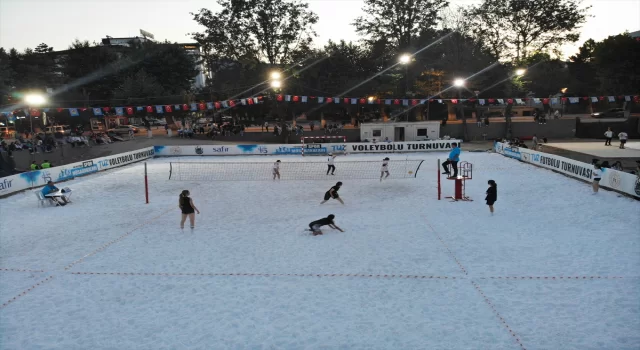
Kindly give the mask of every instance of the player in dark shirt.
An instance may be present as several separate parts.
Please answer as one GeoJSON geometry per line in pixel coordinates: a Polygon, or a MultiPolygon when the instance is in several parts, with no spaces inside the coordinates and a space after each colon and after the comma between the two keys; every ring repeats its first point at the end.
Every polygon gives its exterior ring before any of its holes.
{"type": "Polygon", "coordinates": [[[488,183],[490,187],[487,189],[486,196],[485,201],[486,199],[486,203],[489,207],[491,214],[493,215],[494,210],[493,206],[494,204],[497,200],[497,185],[495,181],[493,180],[489,180],[488,183]]]}
{"type": "Polygon", "coordinates": [[[332,214],[331,214],[327,216],[329,217],[324,218],[314,221],[309,224],[310,230],[314,236],[317,235],[321,235],[323,234],[321,230],[319,229],[323,226],[328,226],[333,229],[336,229],[342,232],[344,232],[343,230],[336,225],[335,224],[333,220],[336,217],[332,214]]]}
{"type": "Polygon", "coordinates": [[[319,204],[322,204],[326,202],[330,199],[332,198],[337,200],[342,204],[344,205],[344,203],[340,197],[339,196],[338,192],[342,185],[342,182],[337,182],[336,185],[331,187],[330,190],[325,193],[324,200],[319,204]]]}

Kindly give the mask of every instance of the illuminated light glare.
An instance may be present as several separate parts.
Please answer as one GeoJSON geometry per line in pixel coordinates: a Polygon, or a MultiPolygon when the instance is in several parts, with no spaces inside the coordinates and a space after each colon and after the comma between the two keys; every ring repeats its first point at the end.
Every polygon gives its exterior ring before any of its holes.
{"type": "Polygon", "coordinates": [[[463,87],[465,84],[465,80],[460,78],[454,80],[453,85],[457,87],[463,87]]]}
{"type": "Polygon", "coordinates": [[[516,75],[521,76],[525,74],[526,73],[526,69],[524,69],[520,68],[522,69],[517,69],[516,71],[516,75]]]}
{"type": "Polygon", "coordinates": [[[36,94],[30,94],[25,96],[25,101],[28,105],[33,106],[41,105],[45,103],[46,102],[46,98],[42,95],[36,94]]]}
{"type": "Polygon", "coordinates": [[[406,55],[404,55],[400,56],[399,61],[403,64],[408,64],[410,61],[412,56],[404,54],[406,55]]]}
{"type": "Polygon", "coordinates": [[[279,72],[272,72],[270,76],[272,78],[270,79],[274,79],[277,80],[281,78],[281,73],[279,72]]]}
{"type": "Polygon", "coordinates": [[[280,81],[276,80],[277,81],[272,81],[271,83],[271,87],[274,88],[281,88],[282,85],[280,81]]]}

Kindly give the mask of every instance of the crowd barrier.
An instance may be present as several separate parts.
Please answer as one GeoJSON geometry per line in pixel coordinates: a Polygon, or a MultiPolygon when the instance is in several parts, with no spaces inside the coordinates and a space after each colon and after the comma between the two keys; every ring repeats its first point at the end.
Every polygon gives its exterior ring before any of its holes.
{"type": "Polygon", "coordinates": [[[365,142],[357,143],[312,143],[303,145],[281,144],[249,145],[206,145],[174,146],[155,146],[155,156],[221,156],[244,155],[300,155],[304,146],[304,155],[325,155],[331,153],[336,153],[340,154],[347,153],[398,153],[413,152],[446,151],[451,150],[451,143],[460,143],[460,140],[436,140],[434,141],[394,142],[387,142],[369,143],[365,142]]]}
{"type": "MultiPolygon", "coordinates": [[[[494,148],[496,152],[507,157],[555,171],[571,177],[590,182],[593,180],[593,165],[564,157],[524,148],[512,147],[505,143],[495,142],[494,148]]],[[[629,173],[612,169],[604,169],[601,176],[600,187],[617,191],[631,196],[636,198],[640,198],[640,177],[629,173]]]]}
{"type": "Polygon", "coordinates": [[[0,179],[0,197],[8,195],[25,190],[43,186],[49,181],[59,182],[94,173],[122,166],[146,159],[154,157],[154,147],[148,147],[138,150],[94,159],[50,168],[26,172],[6,177],[0,179]]]}

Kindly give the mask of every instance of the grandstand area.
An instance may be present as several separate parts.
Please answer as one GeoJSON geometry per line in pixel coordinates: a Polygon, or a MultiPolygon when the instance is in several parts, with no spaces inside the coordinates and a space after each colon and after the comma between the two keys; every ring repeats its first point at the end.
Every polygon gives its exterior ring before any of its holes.
{"type": "MultiPolygon", "coordinates": [[[[177,349],[578,349],[639,349],[640,341],[640,202],[603,189],[594,196],[589,184],[493,153],[462,153],[461,160],[473,163],[473,179],[466,182],[465,194],[474,201],[437,200],[437,160],[446,160],[447,153],[348,155],[335,158],[336,176],[325,175],[326,157],[277,156],[191,157],[158,158],[147,161],[150,203],[145,205],[144,164],[140,163],[64,182],[73,189],[72,205],[40,208],[31,191],[0,199],[0,347],[8,349],[58,348],[177,349]],[[178,194],[186,188],[200,210],[194,231],[179,228],[178,194]],[[334,213],[336,224],[347,232],[324,229],[325,235],[312,237],[306,230],[308,223],[334,213]],[[498,195],[493,217],[483,201],[489,179],[497,181],[498,195]],[[346,205],[333,201],[320,205],[324,193],[338,181],[344,182],[340,194],[346,205]],[[384,157],[391,158],[391,178],[380,182],[379,166],[384,157]],[[281,159],[282,181],[272,181],[269,165],[281,159]],[[182,178],[170,163],[212,164],[181,168],[182,178]]],[[[443,178],[443,197],[453,195],[454,182],[443,178]]]]}

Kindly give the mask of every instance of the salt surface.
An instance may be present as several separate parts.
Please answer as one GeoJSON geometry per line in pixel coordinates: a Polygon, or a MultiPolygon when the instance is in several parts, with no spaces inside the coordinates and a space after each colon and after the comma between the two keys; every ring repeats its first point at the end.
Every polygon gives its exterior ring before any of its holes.
{"type": "MultiPolygon", "coordinates": [[[[206,182],[168,182],[168,158],[149,161],[151,204],[145,205],[141,164],[64,183],[74,189],[74,203],[63,208],[38,208],[31,192],[0,200],[0,303],[20,296],[0,309],[0,342],[2,348],[145,349],[347,348],[352,349],[636,349],[640,348],[640,232],[640,203],[606,191],[592,196],[589,185],[494,154],[463,153],[463,159],[474,163],[474,179],[466,183],[471,202],[436,201],[436,159],[446,154],[431,154],[339,156],[336,175],[320,181],[206,182]],[[341,160],[378,160],[385,157],[426,159],[416,179],[380,181],[341,179],[339,173],[341,160]],[[180,190],[189,189],[200,211],[194,231],[179,229],[177,199],[180,190]],[[327,229],[324,236],[312,237],[304,230],[309,222],[333,213],[345,233],[327,229]],[[490,216],[483,200],[489,178],[499,183],[496,215],[490,216]],[[338,180],[344,183],[341,193],[345,206],[333,201],[320,205],[324,192],[338,180]],[[23,291],[51,275],[51,279],[21,296],[23,291]],[[41,272],[5,271],[1,269],[45,270],[41,272]]],[[[274,162],[271,157],[232,157],[214,159],[225,162],[274,162]]],[[[278,156],[283,161],[321,161],[325,158],[278,156]]],[[[453,182],[442,179],[446,196],[453,192],[453,182]]],[[[179,161],[214,161],[196,157],[179,161]]]]}

